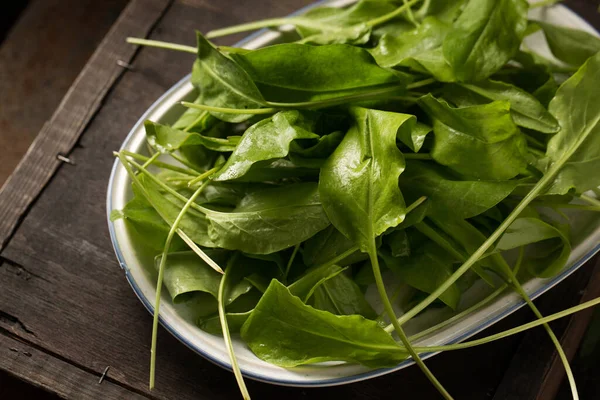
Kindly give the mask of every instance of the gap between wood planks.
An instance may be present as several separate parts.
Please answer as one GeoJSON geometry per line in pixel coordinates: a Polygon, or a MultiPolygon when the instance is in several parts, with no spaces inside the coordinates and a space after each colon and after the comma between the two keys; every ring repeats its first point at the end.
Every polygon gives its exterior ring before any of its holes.
{"type": "Polygon", "coordinates": [[[157,25],[172,4],[174,0],[132,0],[120,15],[75,81],[48,122],[44,126],[15,170],[0,189],[0,252],[4,249],[24,217],[29,211],[63,162],[58,159],[58,155],[68,156],[85,130],[100,108],[103,100],[127,69],[117,66],[118,59],[129,64],[137,53],[139,49],[126,43],[125,38],[132,35],[146,37],[157,25]]]}

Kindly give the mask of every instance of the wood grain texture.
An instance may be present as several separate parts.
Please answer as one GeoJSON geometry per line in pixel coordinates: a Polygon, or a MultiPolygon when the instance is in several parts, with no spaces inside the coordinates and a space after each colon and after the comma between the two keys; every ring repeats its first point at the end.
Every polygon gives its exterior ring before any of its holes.
{"type": "MultiPolygon", "coordinates": [[[[238,398],[238,391],[233,376],[193,353],[162,329],[159,333],[157,377],[157,388],[151,393],[147,388],[151,319],[126,282],[113,254],[106,227],[105,204],[106,186],[113,161],[111,151],[117,149],[131,127],[154,100],[189,71],[193,59],[192,55],[143,48],[133,60],[135,71],[125,73],[108,94],[71,155],[78,163],[74,166],[64,166],[59,169],[0,254],[6,260],[0,269],[0,328],[36,347],[44,350],[92,375],[99,375],[108,364],[112,383],[160,399],[205,399],[238,398]]],[[[194,28],[204,31],[253,19],[285,15],[310,2],[306,0],[268,0],[240,3],[234,0],[223,0],[219,2],[180,0],[175,2],[152,31],[151,38],[194,45],[194,28]]],[[[457,399],[483,399],[492,397],[523,336],[517,336],[482,347],[442,354],[427,363],[457,399]]],[[[417,368],[410,368],[387,376],[341,387],[313,389],[286,388],[248,381],[249,389],[255,398],[318,399],[344,398],[357,399],[438,399],[437,394],[417,368]]],[[[486,331],[485,335],[521,324],[532,317],[523,309],[486,331]]],[[[20,369],[24,378],[35,382],[38,378],[31,370],[20,369]]],[[[572,290],[575,275],[560,285],[572,290]]],[[[233,39],[227,38],[221,41],[230,45],[233,39]]]]}
{"type": "Polygon", "coordinates": [[[145,397],[124,388],[110,381],[109,377],[105,378],[100,385],[99,380],[99,375],[89,373],[76,366],[18,340],[5,335],[0,335],[0,369],[12,371],[17,377],[29,382],[42,389],[48,390],[63,398],[69,398],[85,400],[98,399],[114,400],[123,399],[144,399],[145,397]],[[35,380],[31,380],[31,376],[35,376],[35,380]]]}
{"type": "Polygon", "coordinates": [[[123,70],[115,62],[120,59],[127,63],[135,53],[135,49],[125,43],[123,38],[134,35],[145,36],[168,5],[169,0],[138,0],[130,3],[113,26],[69,90],[50,120],[44,126],[11,176],[0,190],[0,250],[12,233],[21,217],[48,182],[61,162],[56,158],[58,154],[68,155],[84,129],[99,107],[104,97],[123,70]]]}
{"type": "Polygon", "coordinates": [[[20,6],[25,9],[0,47],[0,116],[0,147],[3,151],[0,167],[0,187],[16,166],[37,134],[56,109],[60,101],[121,12],[129,0],[107,0],[100,2],[93,0],[29,0],[31,1],[4,2],[0,16],[0,32],[11,26],[13,21],[4,20],[20,6]]]}

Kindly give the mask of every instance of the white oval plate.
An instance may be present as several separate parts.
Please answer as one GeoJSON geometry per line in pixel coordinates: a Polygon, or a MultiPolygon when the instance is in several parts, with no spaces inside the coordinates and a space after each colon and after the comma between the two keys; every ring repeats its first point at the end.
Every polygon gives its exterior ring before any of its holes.
{"type": "MultiPolygon", "coordinates": [[[[409,359],[392,368],[372,370],[359,365],[343,364],[317,365],[286,369],[259,360],[238,337],[235,341],[235,351],[243,374],[249,378],[280,385],[311,387],[340,385],[376,377],[393,372],[413,364],[409,359]]],[[[135,293],[150,313],[154,311],[153,302],[156,293],[155,286],[156,278],[147,270],[152,268],[152,260],[145,259],[123,221],[110,222],[110,211],[122,209],[131,197],[130,181],[124,168],[115,160],[108,186],[107,205],[110,235],[118,261],[135,293]]],[[[196,327],[181,307],[173,304],[165,294],[161,302],[160,322],[166,329],[188,347],[223,368],[231,369],[229,360],[222,337],[208,334],[196,327]]],[[[461,342],[509,315],[525,304],[515,295],[507,294],[480,310],[420,340],[418,345],[437,345],[461,342]]],[[[600,218],[587,213],[574,220],[573,250],[565,271],[551,279],[533,279],[525,284],[526,289],[533,299],[553,287],[572,273],[600,250],[600,218]]],[[[164,123],[172,123],[184,109],[176,104],[183,99],[190,100],[193,89],[188,75],[170,89],[150,107],[131,130],[120,149],[145,153],[145,135],[143,123],[146,119],[164,123]]],[[[597,35],[594,29],[574,13],[562,5],[546,9],[534,9],[529,16],[551,23],[581,29],[597,35]]],[[[446,318],[448,314],[440,310],[426,312],[406,325],[409,335],[446,318]]],[[[273,31],[261,31],[236,45],[248,48],[256,48],[281,41],[281,34],[273,31]]],[[[463,309],[476,302],[487,294],[484,285],[476,285],[464,294],[460,307],[463,309]]],[[[526,39],[528,46],[543,55],[552,58],[540,32],[526,39]]],[[[331,6],[342,6],[353,2],[346,0],[330,2],[331,6]]],[[[299,11],[303,12],[323,3],[319,2],[299,11]]],[[[426,354],[424,358],[430,357],[435,354],[426,354]]]]}

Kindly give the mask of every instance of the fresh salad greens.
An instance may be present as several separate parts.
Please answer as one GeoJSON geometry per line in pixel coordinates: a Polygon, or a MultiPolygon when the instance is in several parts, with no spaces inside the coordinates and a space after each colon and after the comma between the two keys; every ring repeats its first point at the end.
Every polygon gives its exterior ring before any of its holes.
{"type": "Polygon", "coordinates": [[[133,38],[129,42],[197,54],[190,79],[195,88],[195,101],[181,103],[181,117],[170,125],[148,120],[145,125],[151,156],[122,151],[116,154],[132,178],[133,197],[123,210],[113,211],[113,220],[124,219],[139,242],[156,257],[157,291],[153,330],[150,386],[154,386],[157,325],[163,283],[175,303],[189,304],[200,330],[223,335],[243,397],[249,398],[232,346],[231,334],[238,334],[257,357],[284,368],[326,361],[344,361],[376,368],[393,366],[411,356],[445,398],[452,398],[419,357],[421,353],[462,348],[490,341],[542,324],[560,352],[576,399],[577,391],[566,356],[546,322],[599,302],[595,301],[543,318],[519,283],[533,277],[552,277],[563,269],[571,252],[569,218],[561,211],[600,212],[600,200],[587,192],[600,186],[600,101],[595,93],[600,85],[600,39],[584,32],[529,20],[526,0],[361,0],[347,8],[318,7],[301,16],[265,20],[197,35],[198,48],[133,38]],[[458,345],[416,348],[412,342],[493,301],[497,296],[512,290],[522,297],[540,320],[491,337],[458,345]],[[402,325],[431,307],[457,309],[463,293],[478,280],[491,287],[489,297],[437,325],[408,338],[402,325]],[[214,46],[208,39],[233,33],[293,24],[298,40],[254,50],[214,46]],[[548,60],[525,47],[522,39],[541,29],[557,61],[548,60]],[[383,307],[366,300],[365,291],[374,284],[383,307]]]}

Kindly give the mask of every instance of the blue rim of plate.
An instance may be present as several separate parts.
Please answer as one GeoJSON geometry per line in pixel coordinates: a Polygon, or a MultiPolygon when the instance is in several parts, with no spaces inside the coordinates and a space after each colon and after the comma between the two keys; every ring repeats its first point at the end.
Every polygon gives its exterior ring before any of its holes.
{"type": "MultiPolygon", "coordinates": [[[[242,374],[246,377],[257,381],[284,386],[303,387],[322,387],[342,385],[369,379],[385,375],[415,364],[413,360],[409,359],[400,363],[396,367],[378,369],[355,375],[318,381],[312,381],[303,382],[277,379],[270,376],[255,374],[242,370],[242,374]]],[[[150,301],[145,297],[137,283],[130,274],[117,239],[114,224],[111,220],[113,184],[114,178],[120,163],[116,158],[111,171],[107,192],[107,217],[110,236],[114,251],[120,266],[125,272],[126,279],[139,299],[150,314],[154,316],[154,308],[150,301]]],[[[542,287],[530,294],[531,299],[535,299],[558,284],[578,269],[600,251],[600,243],[569,267],[553,278],[542,287]]],[[[217,359],[207,353],[181,335],[177,329],[167,322],[159,314],[159,322],[165,329],[186,346],[209,361],[227,370],[232,371],[230,364],[217,359]]],[[[459,343],[477,334],[526,305],[525,301],[520,301],[500,314],[488,320],[469,331],[446,343],[447,345],[459,343]]],[[[135,124],[126,137],[120,149],[123,150],[125,146],[155,108],[166,98],[190,79],[191,74],[187,74],[154,102],[135,124]]],[[[269,29],[262,29],[234,44],[238,48],[266,33],[269,29]]],[[[289,16],[297,15],[328,2],[328,0],[321,0],[301,8],[289,16]]],[[[560,7],[584,24],[591,26],[588,22],[564,5],[558,5],[554,7],[560,7]]],[[[436,355],[441,352],[423,353],[421,358],[425,360],[436,355]]]]}

